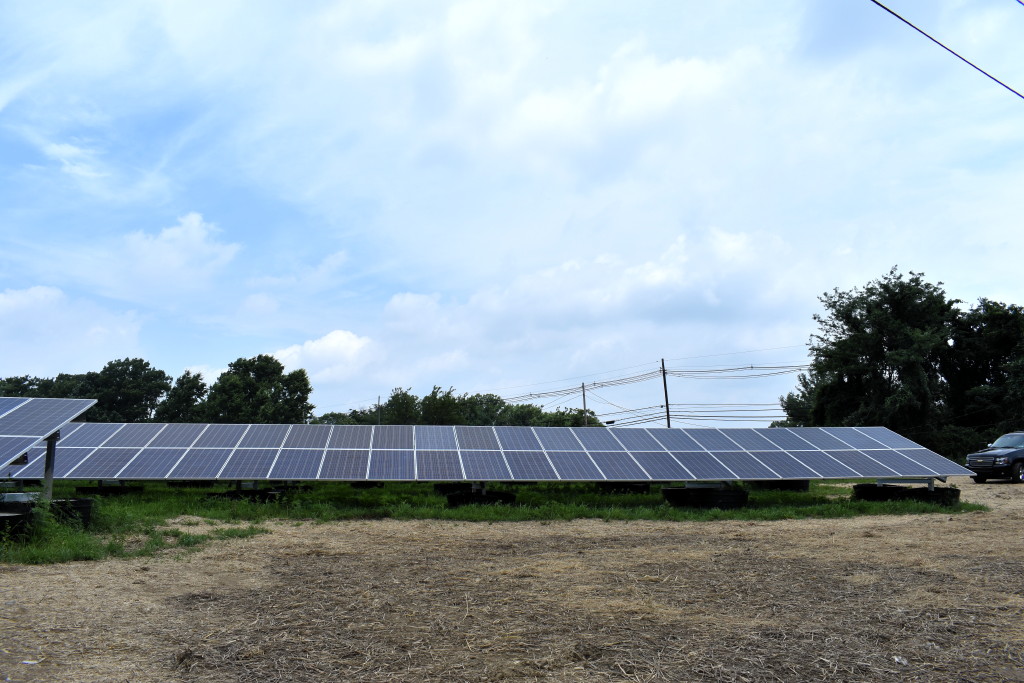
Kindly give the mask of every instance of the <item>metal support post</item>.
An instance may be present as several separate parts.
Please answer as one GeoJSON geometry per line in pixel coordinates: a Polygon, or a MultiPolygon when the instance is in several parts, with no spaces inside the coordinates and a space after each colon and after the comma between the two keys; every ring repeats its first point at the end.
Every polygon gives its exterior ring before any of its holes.
{"type": "Polygon", "coordinates": [[[52,499],[53,495],[54,461],[55,463],[56,443],[60,436],[59,430],[46,438],[46,446],[44,470],[44,488],[42,498],[45,503],[49,503],[52,499]]]}

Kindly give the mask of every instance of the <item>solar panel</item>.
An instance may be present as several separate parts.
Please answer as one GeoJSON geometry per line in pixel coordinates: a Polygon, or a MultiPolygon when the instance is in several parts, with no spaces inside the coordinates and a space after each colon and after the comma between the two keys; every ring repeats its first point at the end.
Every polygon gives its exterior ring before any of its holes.
{"type": "Polygon", "coordinates": [[[523,450],[528,451],[541,450],[541,445],[537,438],[530,429],[525,429],[517,427],[505,426],[500,426],[495,428],[496,435],[503,450],[523,450]]]}
{"type": "Polygon", "coordinates": [[[548,480],[557,479],[558,477],[544,453],[539,451],[505,451],[505,458],[513,477],[518,480],[548,480]]]}
{"type": "Polygon", "coordinates": [[[489,427],[467,426],[457,426],[455,429],[458,441],[458,445],[461,450],[473,449],[488,450],[498,450],[499,446],[493,428],[489,427]]]}
{"type": "Polygon", "coordinates": [[[591,481],[599,481],[604,478],[600,471],[591,459],[585,452],[567,451],[548,451],[548,458],[562,480],[591,481]]]}
{"type": "Polygon", "coordinates": [[[318,474],[317,478],[321,480],[337,480],[346,481],[365,480],[367,476],[369,457],[369,450],[335,449],[327,449],[324,453],[322,465],[318,474]]]}
{"type": "Polygon", "coordinates": [[[461,454],[466,479],[472,481],[502,481],[511,480],[512,476],[506,463],[503,454],[499,451],[482,451],[464,450],[461,454]]]}
{"type": "Polygon", "coordinates": [[[97,402],[93,399],[67,399],[0,397],[0,465],[5,466],[51,435],[57,432],[97,402]]]}
{"type": "MultiPolygon", "coordinates": [[[[268,478],[274,480],[316,480],[324,455],[324,448],[286,448],[281,450],[268,478]]],[[[323,436],[325,442],[327,437],[326,432],[323,436]]]]}
{"type": "Polygon", "coordinates": [[[699,444],[704,449],[710,451],[727,451],[742,450],[738,445],[724,434],[716,429],[688,429],[683,432],[699,444]]]}
{"type": "Polygon", "coordinates": [[[366,478],[372,480],[415,480],[415,464],[412,450],[373,450],[371,454],[369,472],[366,478]]]}
{"type": "MultiPolygon", "coordinates": [[[[561,479],[575,481],[717,481],[790,479],[944,477],[973,474],[945,458],[883,428],[702,429],[431,426],[158,424],[70,423],[57,447],[54,476],[65,479],[377,480],[466,481],[528,481],[561,479]]],[[[42,477],[43,448],[28,448],[29,464],[0,467],[0,478],[29,479],[42,477]]],[[[0,404],[10,417],[31,401],[5,398],[0,404]]]]}
{"type": "Polygon", "coordinates": [[[428,449],[431,450],[457,450],[457,444],[453,427],[449,426],[420,426],[415,429],[416,444],[416,448],[420,450],[428,449]]]}
{"type": "Polygon", "coordinates": [[[463,471],[461,466],[458,452],[454,450],[423,450],[417,452],[418,474],[417,478],[421,480],[434,481],[460,481],[464,479],[463,471]]]}

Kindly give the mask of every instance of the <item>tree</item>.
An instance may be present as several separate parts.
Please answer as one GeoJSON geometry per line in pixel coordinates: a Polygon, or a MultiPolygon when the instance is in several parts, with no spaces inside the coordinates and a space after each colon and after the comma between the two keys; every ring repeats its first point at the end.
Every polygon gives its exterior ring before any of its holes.
{"type": "Polygon", "coordinates": [[[1024,427],[1024,308],[983,299],[967,311],[959,309],[960,300],[949,299],[940,285],[928,284],[918,272],[905,277],[893,269],[885,277],[848,292],[833,291],[820,297],[827,313],[813,316],[820,329],[810,340],[811,364],[808,372],[799,376],[796,390],[779,399],[788,419],[779,424],[792,426],[883,425],[947,455],[960,456],[988,442],[1000,433],[1024,427]]]}
{"type": "Polygon", "coordinates": [[[408,390],[399,388],[394,388],[388,400],[381,407],[381,424],[398,425],[414,425],[419,423],[420,417],[419,399],[408,390]]]}
{"type": "MultiPolygon", "coordinates": [[[[97,404],[90,412],[90,420],[108,422],[144,422],[152,419],[158,404],[171,388],[170,377],[163,371],[152,367],[147,361],[138,358],[126,359],[108,362],[99,373],[86,373],[79,386],[74,391],[93,395],[97,400],[97,404]]],[[[69,376],[58,376],[58,381],[64,378],[69,376]]]]}
{"type": "Polygon", "coordinates": [[[950,350],[949,343],[957,316],[956,301],[947,298],[941,286],[925,282],[920,274],[911,272],[907,279],[894,268],[884,277],[847,293],[837,290],[819,297],[827,313],[813,316],[821,332],[812,336],[810,350],[812,358],[809,372],[799,377],[797,391],[782,398],[781,403],[791,423],[809,426],[834,425],[882,425],[908,435],[919,436],[942,417],[944,382],[939,370],[950,350]]]}
{"type": "Polygon", "coordinates": [[[206,407],[203,402],[208,392],[201,373],[193,373],[186,370],[175,382],[164,401],[157,406],[154,419],[161,422],[202,422],[205,416],[206,407]]]}
{"type": "Polygon", "coordinates": [[[249,359],[241,358],[229,364],[228,368],[209,389],[204,412],[206,421],[225,423],[256,423],[285,424],[304,423],[311,418],[313,407],[308,401],[312,388],[305,370],[300,369],[289,373],[284,373],[284,366],[274,357],[262,354],[249,359]]]}

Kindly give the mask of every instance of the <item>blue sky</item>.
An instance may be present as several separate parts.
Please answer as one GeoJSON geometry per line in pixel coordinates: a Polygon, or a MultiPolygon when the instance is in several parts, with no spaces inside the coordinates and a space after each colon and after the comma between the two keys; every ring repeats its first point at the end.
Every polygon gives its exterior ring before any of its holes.
{"type": "MultiPolygon", "coordinates": [[[[1013,258],[1024,246],[1024,103],[865,0],[741,2],[306,2],[181,2],[0,4],[0,376],[92,371],[114,358],[141,357],[176,377],[188,367],[212,380],[231,360],[268,352],[311,375],[317,412],[364,407],[399,386],[423,395],[436,385],[509,396],[650,370],[664,357],[676,368],[804,362],[820,293],[862,285],[897,266],[945,283],[950,296],[1024,303],[1013,258]]],[[[1024,88],[1024,7],[1013,0],[893,0],[886,4],[1016,89],[1024,88]]],[[[671,401],[683,403],[770,403],[794,385],[794,376],[755,380],[670,380],[671,401]]],[[[589,401],[599,411],[661,403],[659,382],[600,392],[589,401]]]]}

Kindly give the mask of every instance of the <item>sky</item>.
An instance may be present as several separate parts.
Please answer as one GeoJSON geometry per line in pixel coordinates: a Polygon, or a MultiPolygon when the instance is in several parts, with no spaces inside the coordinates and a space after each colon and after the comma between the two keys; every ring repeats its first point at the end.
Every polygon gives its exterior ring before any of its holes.
{"type": "MultiPolygon", "coordinates": [[[[681,370],[805,363],[821,293],[866,285],[895,267],[943,284],[950,297],[1024,303],[1014,255],[1024,252],[1024,102],[867,0],[675,1],[404,1],[28,3],[0,0],[0,376],[87,372],[118,358],[142,358],[175,377],[189,368],[211,382],[233,360],[267,353],[310,375],[317,414],[370,406],[399,386],[422,396],[433,387],[512,396],[625,377],[665,366],[681,370]]],[[[889,7],[1013,88],[1024,92],[1024,5],[1014,0],[889,0],[889,7]]],[[[797,379],[791,375],[742,379],[668,378],[670,403],[775,404],[797,379]]],[[[588,392],[588,406],[600,414],[662,405],[662,382],[657,379],[588,392]]],[[[536,402],[549,408],[580,406],[578,395],[536,402]]]]}

